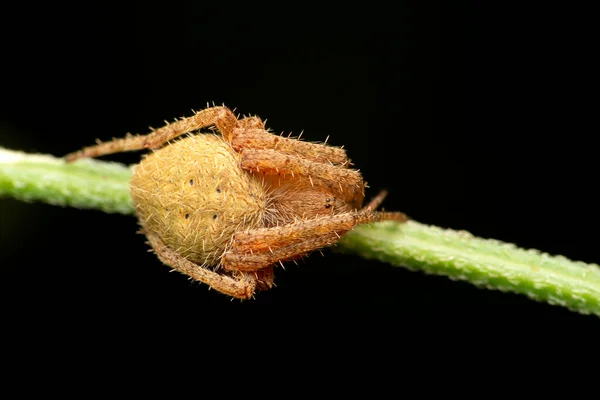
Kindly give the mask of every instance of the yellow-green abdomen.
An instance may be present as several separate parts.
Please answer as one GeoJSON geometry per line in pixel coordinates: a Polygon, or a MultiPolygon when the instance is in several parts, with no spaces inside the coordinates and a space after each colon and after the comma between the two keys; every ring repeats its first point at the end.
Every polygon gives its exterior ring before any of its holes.
{"type": "Polygon", "coordinates": [[[136,168],[131,181],[131,191],[140,223],[145,230],[157,233],[168,246],[182,255],[199,264],[216,265],[220,257],[227,249],[235,232],[239,230],[261,226],[266,202],[266,196],[262,183],[241,168],[239,155],[219,136],[211,134],[197,134],[169,144],[145,157],[136,168]]]}

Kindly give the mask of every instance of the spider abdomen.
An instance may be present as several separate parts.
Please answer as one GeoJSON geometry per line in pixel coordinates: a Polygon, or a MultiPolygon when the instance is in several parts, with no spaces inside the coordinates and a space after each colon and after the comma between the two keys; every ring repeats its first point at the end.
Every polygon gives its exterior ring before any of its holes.
{"type": "Polygon", "coordinates": [[[177,141],[146,156],[135,169],[130,188],[140,223],[145,230],[158,233],[167,245],[190,260],[200,264],[216,266],[221,256],[227,249],[236,231],[260,227],[265,210],[267,198],[263,185],[240,167],[240,157],[222,137],[211,134],[198,134],[177,141]]]}

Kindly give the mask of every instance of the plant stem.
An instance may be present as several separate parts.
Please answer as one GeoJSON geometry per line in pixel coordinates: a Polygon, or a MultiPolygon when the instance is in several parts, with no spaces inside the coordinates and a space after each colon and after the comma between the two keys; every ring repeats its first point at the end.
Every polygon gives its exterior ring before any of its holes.
{"type": "MultiPolygon", "coordinates": [[[[481,287],[523,294],[535,300],[565,307],[576,312],[600,315],[600,269],[598,265],[571,261],[561,256],[553,256],[534,250],[526,250],[496,240],[477,238],[463,231],[446,230],[412,221],[402,224],[389,221],[359,227],[342,237],[337,248],[344,252],[382,261],[391,265],[447,276],[453,279],[466,281],[481,287]]],[[[87,159],[68,165],[63,160],[47,155],[33,155],[0,148],[0,196],[9,196],[26,201],[40,201],[52,204],[127,214],[134,214],[128,186],[132,169],[121,164],[87,159]]]]}
{"type": "Polygon", "coordinates": [[[600,269],[598,265],[571,261],[561,256],[554,256],[535,250],[527,250],[497,240],[477,238],[467,232],[448,230],[426,225],[413,221],[402,224],[391,222],[384,222],[368,226],[363,225],[343,236],[339,243],[342,252],[350,252],[369,259],[376,259],[393,265],[434,274],[449,276],[451,279],[467,281],[479,287],[523,294],[535,300],[562,306],[581,313],[600,315],[600,269]]]}
{"type": "Polygon", "coordinates": [[[109,213],[133,214],[134,210],[129,193],[129,180],[131,176],[130,168],[118,163],[98,161],[93,159],[83,159],[75,163],[67,164],[62,159],[47,155],[34,155],[0,148],[0,195],[9,196],[25,201],[39,201],[56,205],[100,210],[109,213]]]}

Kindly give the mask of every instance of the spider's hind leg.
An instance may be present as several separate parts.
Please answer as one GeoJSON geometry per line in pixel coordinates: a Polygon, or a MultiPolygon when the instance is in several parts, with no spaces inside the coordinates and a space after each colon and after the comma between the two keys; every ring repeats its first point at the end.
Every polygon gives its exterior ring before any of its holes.
{"type": "Polygon", "coordinates": [[[227,107],[221,106],[204,109],[190,117],[182,119],[155,130],[147,135],[130,135],[123,138],[97,144],[97,145],[86,147],[79,151],[71,153],[65,156],[66,162],[71,162],[84,157],[94,157],[121,152],[156,148],[161,146],[167,142],[186,133],[213,125],[218,129],[227,141],[231,140],[233,131],[238,125],[238,121],[234,114],[227,107]]]}
{"type": "Polygon", "coordinates": [[[260,290],[272,284],[273,279],[267,270],[264,274],[240,272],[235,278],[227,275],[221,274],[203,267],[188,260],[165,245],[163,241],[154,233],[146,232],[147,237],[158,258],[165,264],[180,272],[208,285],[212,288],[220,292],[235,298],[244,299],[250,299],[259,285],[260,290]],[[256,281],[260,279],[260,283],[256,281]]]}

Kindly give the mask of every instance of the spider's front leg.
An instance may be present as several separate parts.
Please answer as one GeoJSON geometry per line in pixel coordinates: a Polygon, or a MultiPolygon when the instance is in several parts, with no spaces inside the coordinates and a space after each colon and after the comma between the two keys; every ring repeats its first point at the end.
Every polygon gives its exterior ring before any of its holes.
{"type": "Polygon", "coordinates": [[[319,143],[303,142],[297,139],[288,138],[272,134],[261,127],[253,129],[237,129],[233,132],[232,139],[232,145],[235,150],[240,151],[247,149],[275,150],[279,153],[299,157],[305,160],[332,165],[345,168],[349,166],[350,162],[344,149],[338,147],[334,147],[319,143]]]}
{"type": "Polygon", "coordinates": [[[284,154],[276,150],[271,150],[245,149],[242,153],[241,167],[247,170],[260,173],[288,175],[294,177],[303,177],[309,180],[312,185],[316,185],[330,187],[332,182],[337,182],[337,187],[335,189],[344,194],[350,199],[355,198],[359,193],[361,196],[364,189],[364,182],[359,171],[328,164],[310,161],[300,157],[284,154]]]}
{"type": "Polygon", "coordinates": [[[299,257],[307,253],[332,244],[358,224],[387,220],[407,221],[406,215],[399,212],[374,212],[367,211],[352,212],[330,216],[321,216],[308,220],[303,220],[287,225],[276,227],[256,229],[238,233],[234,237],[232,249],[223,256],[222,263],[225,269],[241,271],[255,271],[274,264],[299,257]]]}
{"type": "Polygon", "coordinates": [[[231,140],[233,130],[237,128],[245,128],[249,129],[264,128],[261,120],[256,117],[249,117],[238,121],[235,115],[226,106],[219,106],[205,109],[190,117],[182,119],[155,130],[147,135],[127,136],[123,138],[97,144],[89,147],[85,147],[81,150],[64,156],[68,163],[84,157],[94,157],[121,152],[145,149],[153,149],[161,146],[165,143],[186,133],[190,132],[210,126],[215,126],[221,133],[227,141],[231,140]]]}

